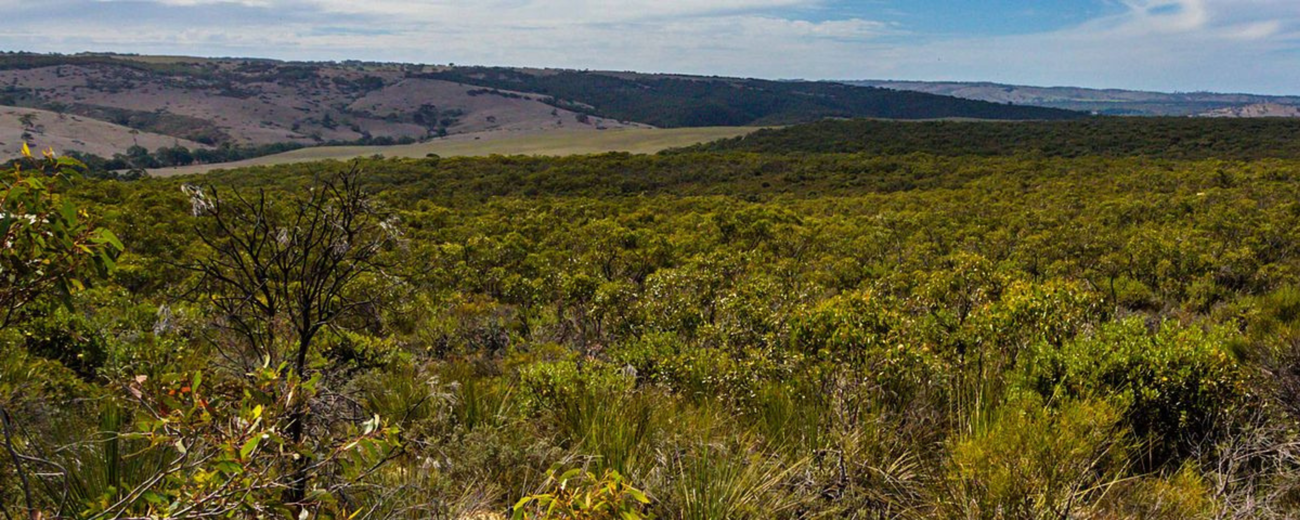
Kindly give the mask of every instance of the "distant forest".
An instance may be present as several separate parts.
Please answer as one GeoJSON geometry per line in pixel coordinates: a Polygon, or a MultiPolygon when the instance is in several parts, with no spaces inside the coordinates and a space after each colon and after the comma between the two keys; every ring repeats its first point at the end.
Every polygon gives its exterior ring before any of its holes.
{"type": "Polygon", "coordinates": [[[665,127],[784,125],[830,118],[866,117],[915,120],[920,119],[960,118],[1004,120],[1055,120],[1084,118],[1087,114],[1067,110],[999,104],[928,94],[821,82],[784,82],[759,80],[566,71],[536,74],[505,68],[458,68],[443,72],[418,75],[422,77],[551,96],[550,102],[562,108],[625,121],[634,121],[665,127]]]}
{"type": "Polygon", "coordinates": [[[900,123],[874,120],[826,121],[792,128],[763,130],[746,136],[692,147],[690,151],[741,151],[771,153],[860,153],[882,155],[921,153],[956,156],[969,155],[982,156],[1029,155],[1057,157],[1079,157],[1092,156],[1115,157],[1141,156],[1169,159],[1210,159],[1300,158],[1300,120],[1286,119],[1128,118],[1102,117],[1070,121],[1041,121],[1012,124],[993,122],[930,122],[900,123]]]}

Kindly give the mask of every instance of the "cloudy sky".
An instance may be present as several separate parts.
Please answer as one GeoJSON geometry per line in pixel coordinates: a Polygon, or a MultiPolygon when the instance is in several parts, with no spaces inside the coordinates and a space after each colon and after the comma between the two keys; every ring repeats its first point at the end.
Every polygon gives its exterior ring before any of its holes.
{"type": "Polygon", "coordinates": [[[0,29],[0,49],[61,52],[100,51],[321,60],[346,59],[675,72],[777,78],[852,79],[980,80],[1041,85],[1068,85],[1182,91],[1200,90],[1300,94],[1300,0],[0,0],[5,17],[0,29]]]}

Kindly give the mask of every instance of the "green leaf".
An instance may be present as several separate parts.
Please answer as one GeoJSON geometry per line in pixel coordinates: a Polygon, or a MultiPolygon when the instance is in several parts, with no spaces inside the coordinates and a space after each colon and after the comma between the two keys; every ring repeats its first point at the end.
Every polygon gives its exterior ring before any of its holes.
{"type": "Polygon", "coordinates": [[[567,471],[560,476],[558,480],[562,483],[569,481],[581,474],[582,470],[580,469],[572,469],[567,471]]]}
{"type": "Polygon", "coordinates": [[[73,158],[65,156],[59,156],[56,162],[60,168],[65,168],[86,169],[87,167],[83,162],[73,158]]]}
{"type": "Polygon", "coordinates": [[[64,199],[60,208],[60,213],[64,221],[70,223],[78,221],[76,207],[71,200],[64,199]]]}
{"type": "Polygon", "coordinates": [[[525,517],[525,507],[531,502],[535,500],[533,497],[524,497],[517,502],[512,509],[512,520],[523,520],[525,517]]]}
{"type": "Polygon", "coordinates": [[[240,450],[240,459],[246,459],[256,450],[262,439],[262,435],[258,435],[244,443],[240,450]]]}
{"type": "Polygon", "coordinates": [[[115,234],[110,230],[101,228],[97,230],[99,238],[114,248],[118,251],[122,251],[125,249],[123,244],[115,234]]]}
{"type": "Polygon", "coordinates": [[[223,461],[215,464],[214,468],[228,476],[237,475],[243,473],[243,467],[236,463],[231,461],[223,461]]]}
{"type": "Polygon", "coordinates": [[[147,491],[142,496],[147,502],[156,506],[164,506],[168,504],[167,496],[151,491],[147,491]]]}
{"type": "Polygon", "coordinates": [[[629,488],[625,491],[631,496],[640,503],[645,504],[649,504],[650,502],[649,498],[641,491],[635,488],[629,488]]]}

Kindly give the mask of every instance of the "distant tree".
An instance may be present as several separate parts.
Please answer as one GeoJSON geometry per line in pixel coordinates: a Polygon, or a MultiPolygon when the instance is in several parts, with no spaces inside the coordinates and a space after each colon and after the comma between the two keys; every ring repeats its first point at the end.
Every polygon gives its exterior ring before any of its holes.
{"type": "Polygon", "coordinates": [[[189,149],[183,146],[177,144],[171,147],[163,147],[158,149],[155,155],[160,166],[164,167],[173,166],[186,166],[192,164],[195,160],[194,156],[189,149]]]}
{"type": "Polygon", "coordinates": [[[126,158],[132,168],[139,168],[144,169],[161,167],[155,157],[145,147],[138,145],[134,145],[127,149],[126,158]]]}

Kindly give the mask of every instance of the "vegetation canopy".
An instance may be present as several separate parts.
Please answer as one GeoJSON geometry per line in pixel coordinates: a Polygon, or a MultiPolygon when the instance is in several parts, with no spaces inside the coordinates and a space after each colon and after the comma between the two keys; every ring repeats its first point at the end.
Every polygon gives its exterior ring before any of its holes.
{"type": "Polygon", "coordinates": [[[5,420],[0,506],[10,518],[629,518],[700,519],[929,518],[1293,518],[1300,509],[1300,462],[1294,450],[1300,417],[1300,157],[1270,143],[1292,143],[1291,123],[1091,120],[1013,124],[822,122],[659,155],[378,159],[251,168],[196,177],[79,180],[61,185],[36,176],[57,209],[47,218],[13,220],[31,234],[75,216],[76,256],[31,256],[34,248],[4,250],[76,283],[8,284],[26,294],[0,332],[0,410],[5,420]],[[1215,144],[1183,146],[1190,134],[1215,144]]]}

